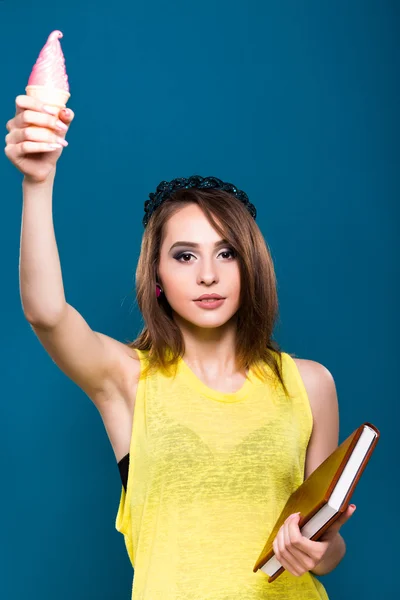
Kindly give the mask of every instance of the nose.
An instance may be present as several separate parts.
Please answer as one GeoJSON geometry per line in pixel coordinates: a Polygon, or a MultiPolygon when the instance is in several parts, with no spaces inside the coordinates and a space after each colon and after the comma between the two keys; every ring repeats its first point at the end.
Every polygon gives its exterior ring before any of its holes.
{"type": "Polygon", "coordinates": [[[203,284],[210,285],[215,282],[219,281],[217,266],[212,258],[208,259],[205,259],[199,262],[198,272],[197,277],[197,284],[203,284]]]}

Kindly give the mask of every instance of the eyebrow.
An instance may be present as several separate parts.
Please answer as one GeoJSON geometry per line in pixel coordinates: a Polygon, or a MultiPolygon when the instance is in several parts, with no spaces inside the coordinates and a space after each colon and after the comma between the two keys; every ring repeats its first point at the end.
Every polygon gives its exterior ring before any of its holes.
{"type": "MultiPolygon", "coordinates": [[[[182,246],[195,248],[199,248],[200,244],[194,242],[186,241],[176,241],[171,247],[169,251],[178,246],[182,246]]],[[[223,239],[216,242],[215,242],[214,246],[215,248],[227,245],[230,243],[225,239],[223,239]]]]}

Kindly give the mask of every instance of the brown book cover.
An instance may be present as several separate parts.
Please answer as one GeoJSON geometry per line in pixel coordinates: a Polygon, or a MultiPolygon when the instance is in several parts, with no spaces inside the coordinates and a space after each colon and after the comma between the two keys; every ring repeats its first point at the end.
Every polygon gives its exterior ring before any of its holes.
{"type": "MultiPolygon", "coordinates": [[[[380,434],[379,430],[370,423],[366,422],[361,425],[344,441],[336,449],[290,496],[281,513],[253,569],[254,573],[268,562],[274,555],[273,542],[281,527],[289,515],[300,511],[300,520],[298,524],[300,530],[322,508],[327,504],[332,493],[350,458],[354,449],[366,426],[372,429],[376,434],[369,447],[338,511],[309,539],[317,541],[323,534],[347,509],[350,499],[378,441],[380,434]]],[[[285,569],[281,566],[269,579],[270,583],[276,579],[285,569]]]]}

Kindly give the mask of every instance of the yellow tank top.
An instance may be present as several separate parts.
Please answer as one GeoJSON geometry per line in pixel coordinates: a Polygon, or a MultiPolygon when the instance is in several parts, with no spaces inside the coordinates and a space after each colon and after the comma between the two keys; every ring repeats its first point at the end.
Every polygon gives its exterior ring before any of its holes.
{"type": "MultiPolygon", "coordinates": [[[[263,599],[298,600],[329,600],[323,584],[310,571],[298,578],[286,570],[273,582],[268,584],[268,576],[262,571],[253,572],[253,567],[288,497],[303,482],[306,451],[312,428],[312,414],[307,394],[296,364],[289,354],[282,353],[283,377],[291,397],[287,398],[281,388],[258,379],[251,369],[241,389],[231,394],[213,390],[202,382],[182,358],[179,362],[176,377],[163,375],[160,371],[139,380],[133,421],[127,489],[122,488],[115,526],[124,536],[127,551],[134,570],[131,600],[259,600],[263,599]]],[[[138,350],[142,371],[148,352],[138,350]]]]}

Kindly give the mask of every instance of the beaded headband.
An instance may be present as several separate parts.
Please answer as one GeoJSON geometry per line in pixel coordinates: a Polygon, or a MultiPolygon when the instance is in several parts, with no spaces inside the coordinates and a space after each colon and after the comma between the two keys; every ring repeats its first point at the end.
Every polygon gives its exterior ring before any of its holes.
{"type": "Polygon", "coordinates": [[[163,181],[158,185],[155,193],[149,193],[149,200],[144,201],[144,208],[145,214],[142,221],[144,227],[146,227],[153,212],[170,196],[177,190],[187,188],[212,189],[218,189],[226,191],[237,197],[245,206],[253,218],[256,219],[257,212],[255,206],[250,202],[246,193],[237,189],[232,183],[226,183],[215,177],[208,177],[204,178],[198,175],[194,175],[188,178],[176,178],[169,182],[163,181]]]}

